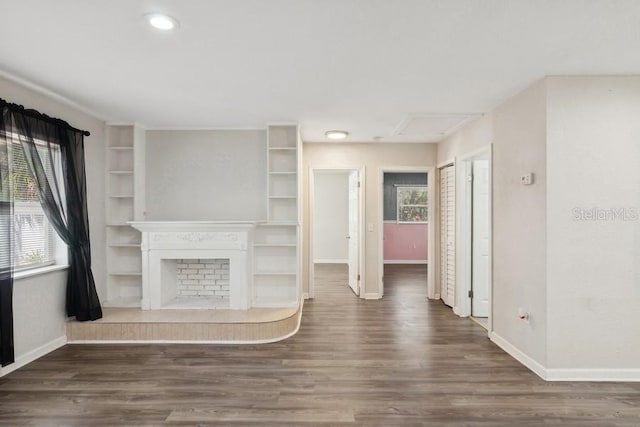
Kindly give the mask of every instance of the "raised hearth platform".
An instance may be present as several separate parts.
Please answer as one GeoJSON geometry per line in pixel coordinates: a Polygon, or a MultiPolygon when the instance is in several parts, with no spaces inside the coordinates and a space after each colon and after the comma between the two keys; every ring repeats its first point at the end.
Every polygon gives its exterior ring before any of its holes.
{"type": "Polygon", "coordinates": [[[217,344],[244,343],[250,344],[275,342],[288,338],[296,333],[300,325],[302,310],[302,302],[298,307],[284,308],[253,308],[245,311],[233,310],[144,310],[133,308],[103,308],[103,318],[92,322],[83,322],[71,321],[67,323],[67,342],[72,343],[205,343],[217,344]]]}

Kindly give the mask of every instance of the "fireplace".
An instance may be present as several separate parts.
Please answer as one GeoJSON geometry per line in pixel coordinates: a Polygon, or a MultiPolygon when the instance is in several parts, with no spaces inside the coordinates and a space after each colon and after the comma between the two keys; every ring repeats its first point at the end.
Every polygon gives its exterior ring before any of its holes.
{"type": "Polygon", "coordinates": [[[251,304],[251,283],[252,249],[254,223],[243,222],[168,222],[151,221],[147,222],[130,222],[132,226],[142,232],[142,309],[211,309],[222,308],[247,310],[251,304]]]}

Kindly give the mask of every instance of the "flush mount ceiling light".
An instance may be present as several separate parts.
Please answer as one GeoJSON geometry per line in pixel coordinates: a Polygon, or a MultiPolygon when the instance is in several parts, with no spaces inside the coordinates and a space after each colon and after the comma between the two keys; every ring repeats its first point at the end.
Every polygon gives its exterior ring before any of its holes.
{"type": "Polygon", "coordinates": [[[174,29],[178,27],[178,21],[174,18],[170,16],[162,14],[156,13],[146,14],[145,16],[148,21],[150,25],[157,29],[165,31],[169,31],[174,29]]]}
{"type": "Polygon", "coordinates": [[[347,131],[341,130],[332,130],[325,132],[325,136],[329,139],[334,140],[341,140],[346,138],[349,134],[347,131]]]}

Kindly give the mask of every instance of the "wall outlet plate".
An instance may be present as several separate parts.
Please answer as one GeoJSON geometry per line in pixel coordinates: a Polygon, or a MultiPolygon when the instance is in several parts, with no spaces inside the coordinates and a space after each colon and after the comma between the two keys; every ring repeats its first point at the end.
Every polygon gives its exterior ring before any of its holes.
{"type": "Polygon", "coordinates": [[[533,173],[528,173],[520,176],[520,180],[521,184],[525,185],[529,185],[533,184],[533,173]]]}

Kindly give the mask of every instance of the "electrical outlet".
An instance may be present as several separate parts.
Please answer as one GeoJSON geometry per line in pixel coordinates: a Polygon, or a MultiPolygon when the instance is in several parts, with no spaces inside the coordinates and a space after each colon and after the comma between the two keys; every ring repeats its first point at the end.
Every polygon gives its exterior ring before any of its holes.
{"type": "Polygon", "coordinates": [[[525,185],[529,185],[533,184],[533,173],[528,173],[520,176],[520,180],[521,184],[525,185]]]}

